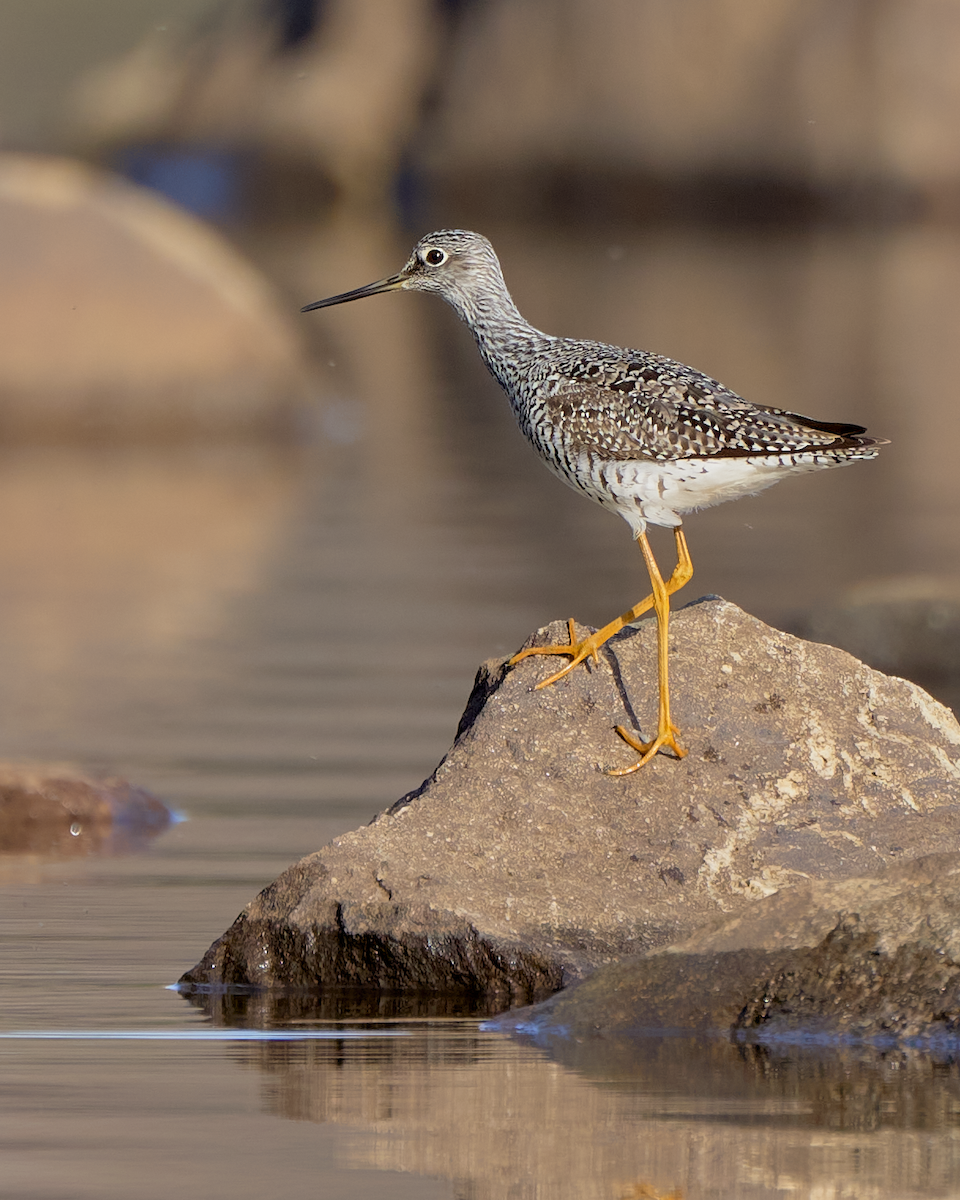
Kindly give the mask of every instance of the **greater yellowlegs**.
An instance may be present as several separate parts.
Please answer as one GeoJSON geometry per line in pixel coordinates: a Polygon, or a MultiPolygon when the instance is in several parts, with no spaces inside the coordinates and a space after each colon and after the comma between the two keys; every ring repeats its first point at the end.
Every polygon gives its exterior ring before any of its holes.
{"type": "Polygon", "coordinates": [[[548,687],[596,652],[612,635],[653,608],[658,628],[659,714],[656,736],[644,743],[620,725],[616,731],[640,756],[636,762],[611,774],[626,774],[641,767],[665,746],[680,758],[686,754],[670,715],[668,672],[669,597],[690,580],[694,571],[680,522],[687,513],[761,491],[788,476],[873,458],[883,441],[865,436],[860,425],[824,422],[748,402],[700,372],[663,356],[592,341],[555,337],[536,330],[519,313],[505,285],[499,261],[489,241],[475,232],[448,230],[430,233],[418,242],[403,269],[386,279],[304,306],[305,312],[395,290],[434,292],[448,302],[472,331],[482,358],[507,395],[523,432],[548,466],[567,483],[625,519],[641,549],[651,583],[651,594],[595,633],[577,642],[573,619],[569,623],[570,644],[527,648],[510,659],[512,665],[531,655],[567,656],[571,662],[536,686],[548,687]],[[677,563],[668,580],[663,579],[646,537],[647,523],[675,530],[677,563]]]}

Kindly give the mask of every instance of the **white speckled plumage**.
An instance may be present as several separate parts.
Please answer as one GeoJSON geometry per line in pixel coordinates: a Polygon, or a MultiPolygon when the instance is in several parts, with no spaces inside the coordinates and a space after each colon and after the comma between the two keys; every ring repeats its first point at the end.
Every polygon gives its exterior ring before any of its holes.
{"type": "Polygon", "coordinates": [[[307,307],[312,309],[390,290],[434,291],[451,305],[473,333],[483,359],[508,396],[522,431],[550,468],[567,483],[623,517],[637,536],[647,523],[676,528],[686,513],[760,491],[786,477],[874,457],[881,442],[866,436],[861,426],[825,423],[747,401],[700,372],[663,356],[593,341],[554,337],[535,329],[519,313],[507,289],[497,257],[489,241],[477,233],[448,229],[423,236],[398,275],[307,307]]]}

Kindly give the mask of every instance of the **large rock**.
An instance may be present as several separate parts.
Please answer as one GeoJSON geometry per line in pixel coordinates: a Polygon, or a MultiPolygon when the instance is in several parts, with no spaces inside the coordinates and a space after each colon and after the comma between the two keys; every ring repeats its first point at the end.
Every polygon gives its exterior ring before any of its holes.
{"type": "MultiPolygon", "coordinates": [[[[880,675],[843,652],[781,633],[713,597],[679,611],[671,627],[674,712],[690,754],[681,762],[662,754],[637,774],[615,779],[599,769],[632,760],[612,728],[638,715],[645,733],[656,707],[655,630],[649,620],[617,637],[594,667],[582,666],[553,687],[537,693],[532,686],[559,665],[556,658],[532,658],[512,669],[497,661],[482,667],[453,747],[429,780],[363,829],[344,835],[290,868],[256,898],[181,982],[185,985],[243,984],[316,988],[347,984],[386,988],[463,989],[520,998],[555,989],[613,958],[672,943],[720,913],[734,913],[796,880],[847,878],[956,843],[960,828],[960,729],[952,714],[912,683],[880,675]]],[[[559,622],[538,634],[540,644],[566,637],[559,622]]]]}
{"type": "Polygon", "coordinates": [[[602,968],[585,981],[536,1006],[500,1017],[495,1027],[534,1035],[540,1038],[614,1036],[664,1030],[731,1031],[748,1040],[832,1038],[920,1039],[928,1042],[960,1034],[960,853],[927,855],[868,876],[838,881],[808,881],[753,905],[741,915],[713,922],[666,950],[629,958],[602,968]]]}

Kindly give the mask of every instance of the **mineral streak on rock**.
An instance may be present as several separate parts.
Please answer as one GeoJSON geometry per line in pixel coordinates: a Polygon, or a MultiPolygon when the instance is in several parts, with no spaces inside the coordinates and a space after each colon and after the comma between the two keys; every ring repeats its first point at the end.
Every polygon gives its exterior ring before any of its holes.
{"type": "MultiPolygon", "coordinates": [[[[557,666],[552,659],[531,658],[512,670],[494,661],[482,666],[452,749],[425,783],[363,828],[345,835],[290,868],[254,900],[181,982],[185,985],[238,984],[322,989],[348,983],[383,988],[460,989],[519,1001],[549,992],[613,959],[675,943],[714,916],[737,913],[781,888],[809,880],[844,880],[957,843],[960,826],[960,729],[952,714],[913,684],[877,673],[842,651],[783,634],[715,597],[680,609],[670,629],[675,715],[691,752],[682,762],[661,754],[638,775],[615,779],[601,770],[630,760],[612,731],[620,722],[648,734],[656,715],[656,658],[653,625],[645,621],[611,641],[597,665],[583,666],[543,693],[532,688],[557,666]]],[[[536,634],[540,643],[564,639],[566,626],[558,623],[536,634]]]]}

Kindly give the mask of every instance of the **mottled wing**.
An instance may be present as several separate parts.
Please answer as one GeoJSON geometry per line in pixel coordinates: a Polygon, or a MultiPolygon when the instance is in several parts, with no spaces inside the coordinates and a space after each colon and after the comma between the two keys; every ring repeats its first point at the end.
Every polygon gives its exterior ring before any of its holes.
{"type": "Polygon", "coordinates": [[[673,361],[654,355],[602,360],[593,356],[569,365],[550,402],[567,438],[594,447],[611,459],[673,460],[678,458],[748,456],[801,452],[827,446],[838,449],[871,443],[861,426],[821,422],[774,408],[751,404],[712,379],[673,361]]]}

